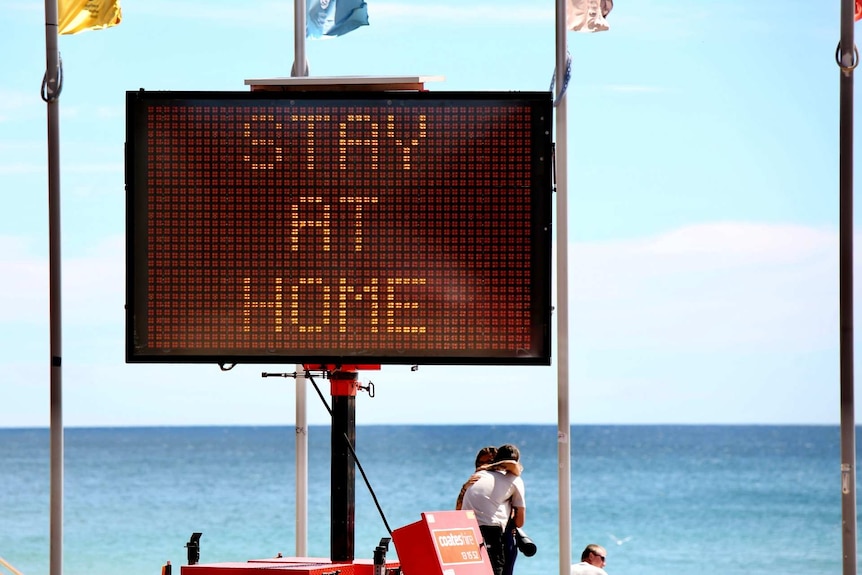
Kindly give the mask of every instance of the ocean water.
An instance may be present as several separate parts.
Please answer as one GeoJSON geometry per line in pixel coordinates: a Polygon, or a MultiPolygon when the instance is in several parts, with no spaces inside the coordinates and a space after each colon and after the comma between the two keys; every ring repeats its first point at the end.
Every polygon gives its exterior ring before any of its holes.
{"type": "MultiPolygon", "coordinates": [[[[609,575],[693,574],[710,575],[743,572],[749,575],[792,573],[837,574],[842,572],[839,427],[835,426],[575,426],[572,431],[572,561],[591,541],[607,547],[609,575]]],[[[185,544],[193,532],[201,532],[201,563],[246,560],[295,554],[295,428],[291,427],[197,427],[69,429],[65,430],[64,575],[157,575],[166,559],[176,566],[186,564],[185,544]]],[[[355,530],[355,557],[370,559],[381,537],[388,537],[386,522],[393,529],[418,521],[422,511],[451,510],[461,485],[471,472],[476,449],[487,444],[515,443],[521,450],[527,494],[526,530],[540,550],[533,558],[520,557],[515,567],[518,575],[558,574],[559,540],[556,425],[533,426],[358,426],[355,451],[385,518],[384,522],[357,468],[355,530]]],[[[0,429],[0,556],[25,575],[49,574],[49,433],[47,429],[0,429]]],[[[308,556],[329,557],[330,427],[309,427],[308,556]]]]}

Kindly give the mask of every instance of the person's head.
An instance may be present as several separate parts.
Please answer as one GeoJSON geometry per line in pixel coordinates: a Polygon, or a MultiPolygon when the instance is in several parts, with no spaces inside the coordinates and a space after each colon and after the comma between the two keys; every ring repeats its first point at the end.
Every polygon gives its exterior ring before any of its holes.
{"type": "Polygon", "coordinates": [[[505,444],[498,447],[494,461],[496,462],[512,460],[517,462],[520,458],[520,454],[518,448],[511,444],[505,444]]]}
{"type": "Polygon", "coordinates": [[[488,446],[480,449],[477,454],[475,462],[475,466],[478,467],[492,463],[495,459],[497,448],[493,446],[488,446]]]}
{"type": "Polygon", "coordinates": [[[582,553],[581,557],[581,561],[586,562],[597,567],[603,567],[606,561],[607,554],[606,550],[602,546],[595,544],[588,544],[582,553]]]}

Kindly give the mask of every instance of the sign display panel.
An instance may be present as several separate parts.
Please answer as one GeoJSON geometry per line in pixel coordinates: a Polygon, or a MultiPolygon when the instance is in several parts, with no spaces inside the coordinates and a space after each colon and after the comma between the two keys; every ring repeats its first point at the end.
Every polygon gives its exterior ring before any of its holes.
{"type": "Polygon", "coordinates": [[[127,190],[127,362],[463,364],[550,364],[552,105],[550,92],[137,92],[127,92],[126,186],[127,190]]]}

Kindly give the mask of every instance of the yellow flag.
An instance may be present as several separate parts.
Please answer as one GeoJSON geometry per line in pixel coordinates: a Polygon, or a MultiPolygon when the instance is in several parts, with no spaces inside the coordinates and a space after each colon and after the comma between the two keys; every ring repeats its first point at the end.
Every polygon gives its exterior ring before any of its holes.
{"type": "Polygon", "coordinates": [[[58,0],[59,25],[59,34],[68,35],[88,30],[97,30],[116,25],[121,22],[122,14],[119,0],[58,0]]]}

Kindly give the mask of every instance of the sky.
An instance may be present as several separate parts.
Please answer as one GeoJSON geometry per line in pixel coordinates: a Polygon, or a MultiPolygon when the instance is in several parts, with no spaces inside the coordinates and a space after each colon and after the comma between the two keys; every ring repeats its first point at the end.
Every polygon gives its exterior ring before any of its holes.
{"type": "MultiPolygon", "coordinates": [[[[785,2],[643,0],[617,3],[609,16],[610,31],[595,34],[567,33],[573,73],[567,87],[569,332],[567,345],[569,413],[572,424],[839,424],[839,187],[838,182],[839,72],[834,55],[839,36],[839,3],[785,2]]],[[[245,79],[289,77],[294,49],[292,2],[212,0],[124,0],[120,26],[60,38],[64,88],[60,97],[62,248],[62,413],[65,426],[210,425],[292,425],[297,419],[294,379],[261,376],[262,371],[292,373],[296,365],[239,365],[227,372],[208,364],[125,364],[125,273],[124,102],[126,90],[247,90],[245,79]]],[[[46,107],[39,95],[45,64],[44,5],[38,1],[0,0],[0,248],[0,427],[47,427],[50,422],[49,308],[46,107]]],[[[342,37],[305,43],[311,76],[443,76],[425,87],[433,91],[548,90],[555,63],[553,1],[368,0],[369,24],[342,37]]],[[[376,394],[358,393],[356,424],[556,423],[558,415],[558,337],[554,334],[552,366],[387,366],[360,374],[361,383],[373,382],[376,394]]],[[[309,388],[306,411],[309,424],[328,423],[327,410],[309,388]]],[[[327,382],[317,381],[328,398],[327,382]]]]}

